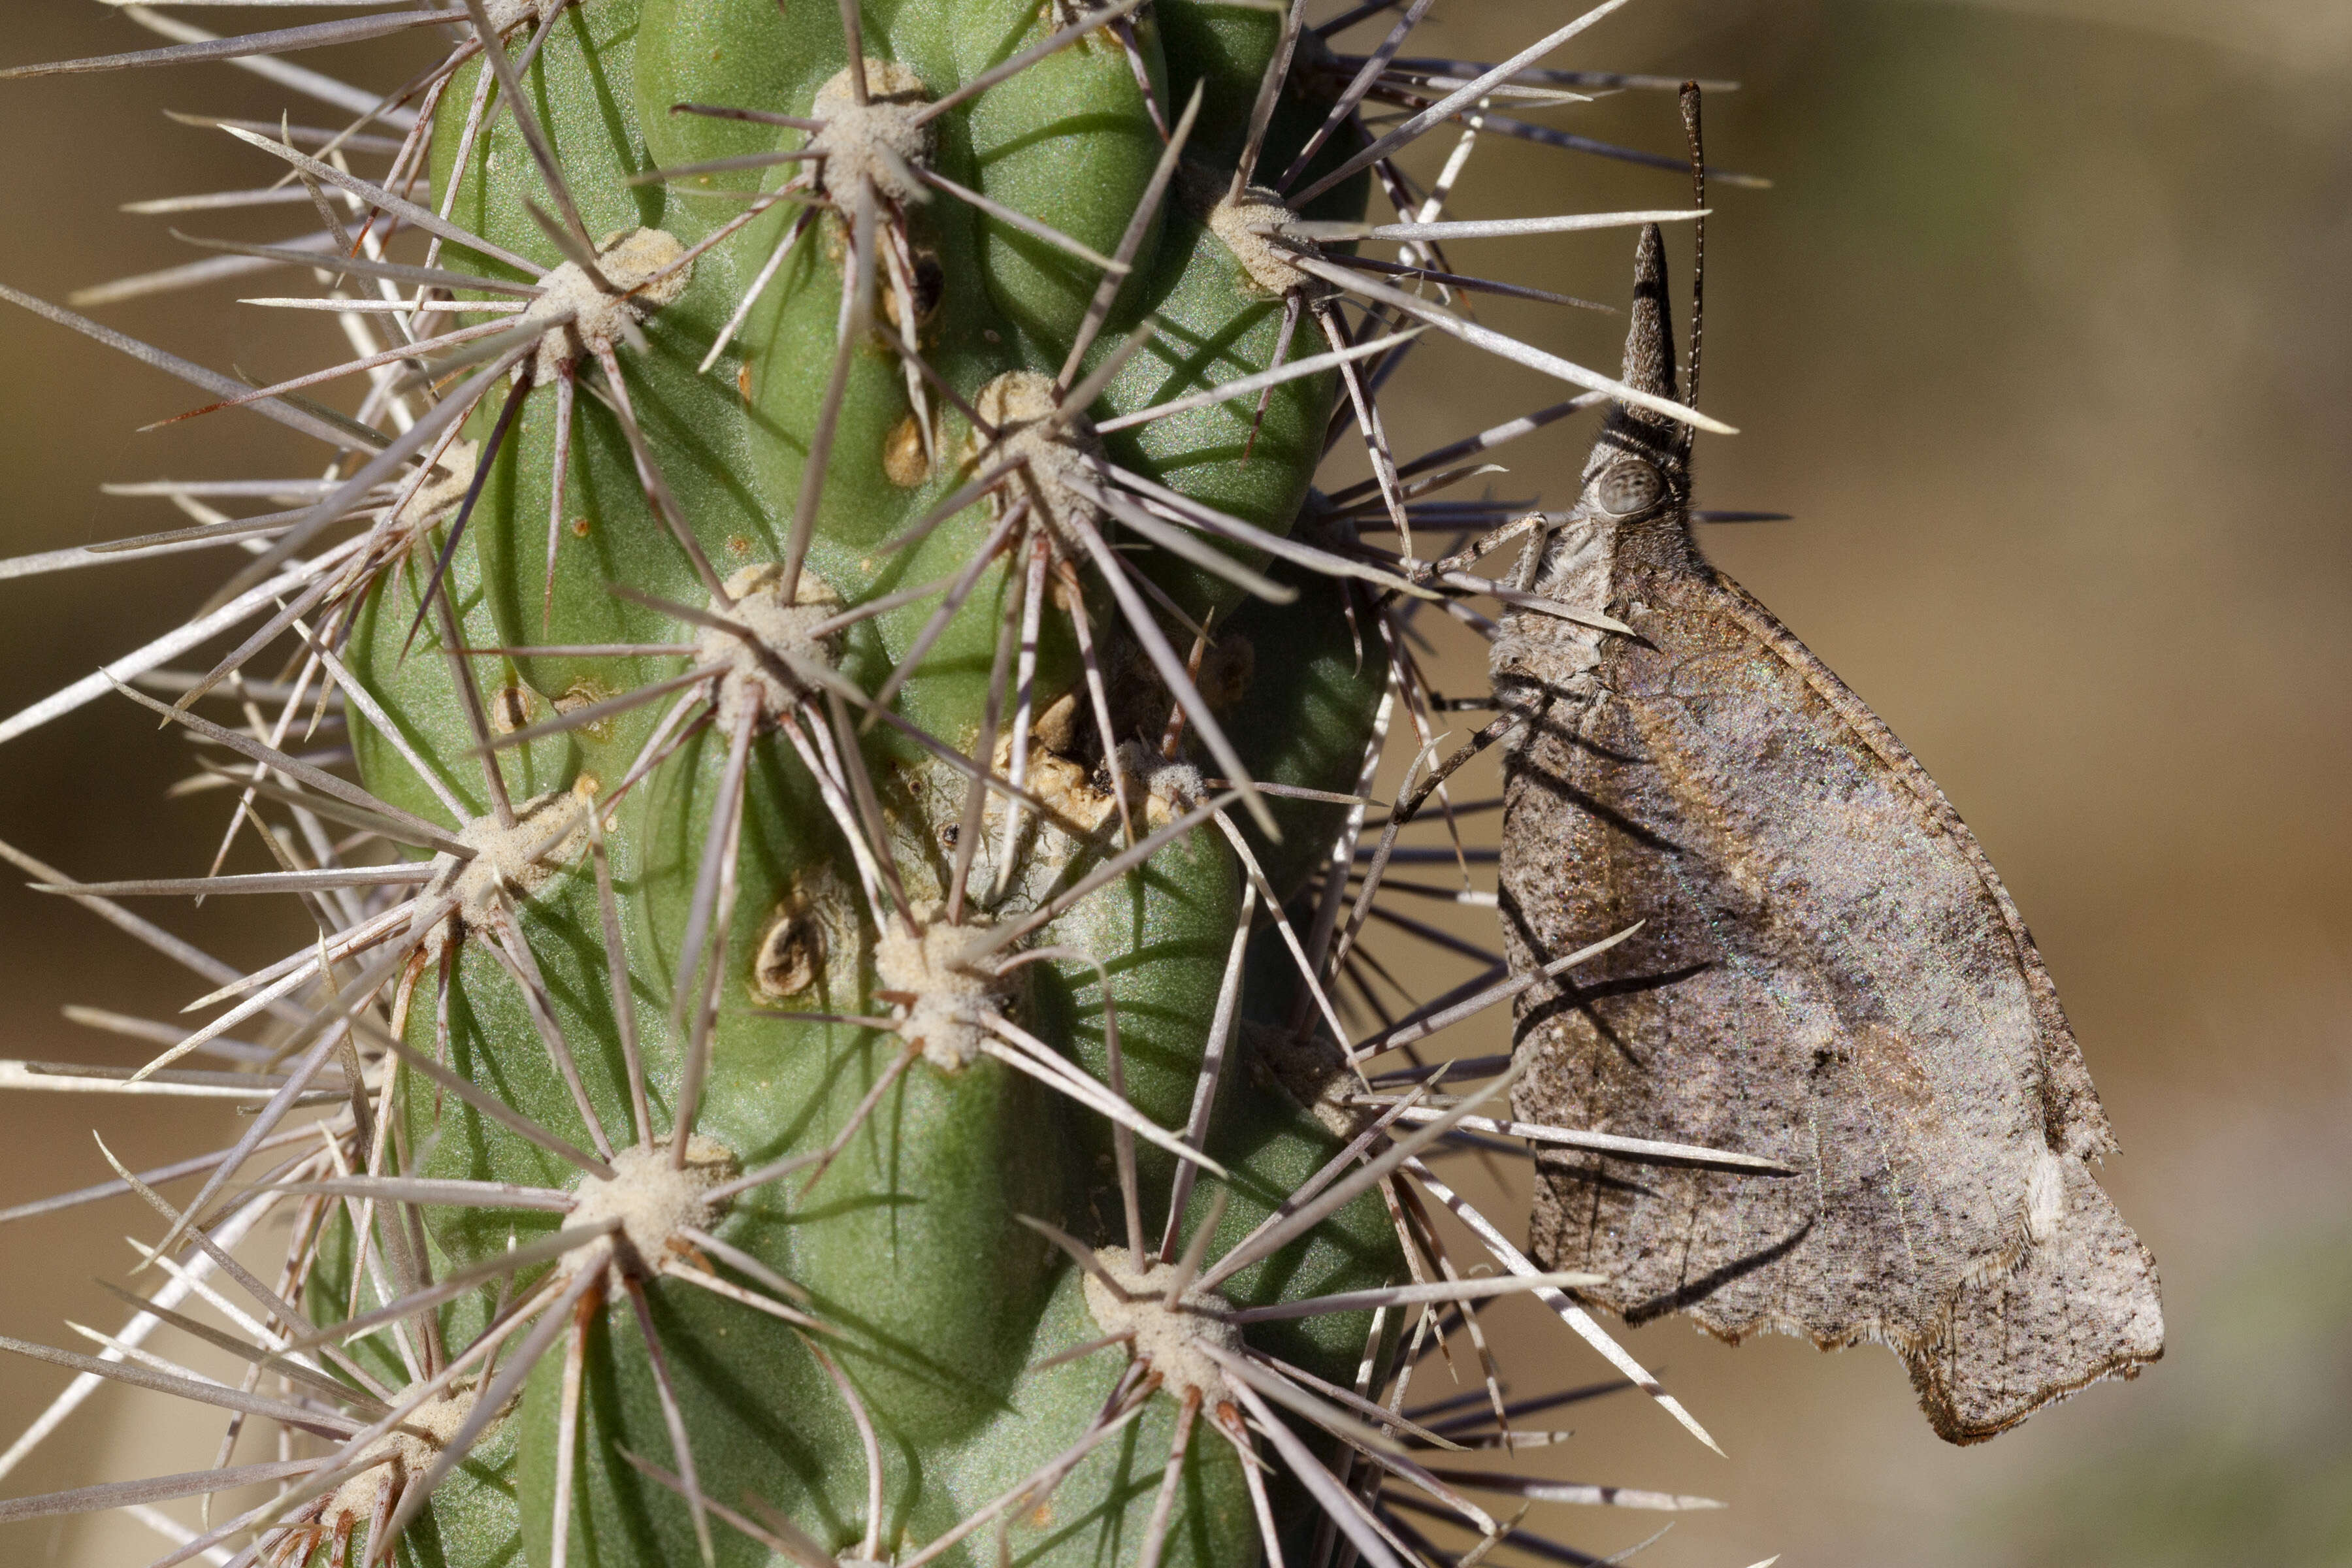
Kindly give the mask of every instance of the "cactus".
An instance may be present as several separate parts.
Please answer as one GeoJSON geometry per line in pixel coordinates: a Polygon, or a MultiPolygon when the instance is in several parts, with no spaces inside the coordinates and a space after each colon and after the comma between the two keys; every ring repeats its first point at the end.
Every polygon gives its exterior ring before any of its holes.
{"type": "MultiPolygon", "coordinates": [[[[441,1565],[1050,1562],[1155,1565],[1449,1559],[1422,1531],[1431,1510],[1486,1552],[1513,1528],[1423,1461],[1502,1434],[1506,1406],[1436,1433],[1405,1413],[1412,1367],[1499,1291],[1532,1289],[1703,1439],[1696,1423],[1426,1164],[1509,1080],[1429,1101],[1430,1073],[1380,1077],[1371,1058],[1509,993],[1493,984],[1374,1026],[1338,1005],[1369,907],[1348,879],[1382,747],[1433,727],[1405,628],[1414,610],[1502,591],[1427,545],[1501,512],[1427,500],[1502,441],[1610,395],[1713,422],[1483,328],[1441,246],[1460,232],[1389,155],[1503,100],[1566,101],[1581,78],[1533,66],[1612,4],[1492,70],[1398,57],[1425,4],[1341,19],[1387,38],[1349,58],[1289,9],[1201,0],[825,5],[763,0],[464,0],[216,41],[140,12],[176,43],[69,68],[165,65],[430,30],[449,53],[354,125],[229,127],[268,177],[309,188],[321,232],[283,246],[218,245],[232,276],[296,264],[372,352],[297,383],[254,388],[10,290],[7,297],[330,446],[333,466],[248,521],[216,514],[119,551],[242,550],[200,616],[0,727],[4,739],[116,688],[201,741],[232,820],[277,870],[87,885],[10,850],[32,875],[196,969],[221,1011],[140,1070],[151,1092],[232,1088],[183,1058],[251,1073],[258,1111],[179,1198],[118,1163],[114,1185],[156,1208],[172,1271],[129,1336],[184,1328],[252,1369],[226,1390],[151,1356],[14,1348],[282,1426],[280,1458],[0,1505],[0,1518],[269,1487],[178,1531],[169,1560],[441,1565]],[[1573,383],[1581,395],[1411,463],[1389,453],[1373,395],[1418,334],[1457,336],[1573,383]],[[319,935],[275,967],[242,975],[142,922],[119,900],[247,892],[298,897],[319,935]],[[280,1275],[251,1276],[227,1252],[267,1215],[293,1218],[280,1275]],[[217,1274],[245,1294],[236,1334],[185,1317],[188,1281],[217,1274]],[[1373,479],[1325,495],[1313,482],[1340,437],[1369,452],[1373,479]],[[1481,1252],[1440,1233],[1437,1206],[1466,1221],[1481,1252]],[[193,672],[172,663],[206,641],[235,646],[193,672]]],[[[1686,218],[1675,210],[1543,219],[1534,231],[1686,218]]]]}

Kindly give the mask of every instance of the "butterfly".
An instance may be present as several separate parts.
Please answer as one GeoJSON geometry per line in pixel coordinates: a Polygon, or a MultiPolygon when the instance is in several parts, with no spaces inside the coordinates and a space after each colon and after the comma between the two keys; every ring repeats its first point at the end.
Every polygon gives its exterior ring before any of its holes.
{"type": "MultiPolygon", "coordinates": [[[[1784,1177],[1627,1163],[1567,1150],[1540,1155],[1530,1250],[1543,1266],[1606,1275],[1582,1296],[1634,1321],[1681,1312],[1727,1341],[1765,1330],[1804,1335],[1825,1348],[1880,1341],[1904,1358],[1934,1430],[1961,1444],[1997,1435],[2052,1400],[2158,1358],[2164,1335],[2155,1262],[2090,1172],[2116,1142],[2051,978],[1991,862],[1933,781],[1883,722],[1764,606],[1706,561],[1692,532],[1688,427],[1616,402],[1586,465],[1578,503],[1521,561],[1516,584],[1581,616],[1508,612],[1489,658],[1506,749],[1499,900],[1507,959],[1517,975],[1638,921],[1641,930],[1597,961],[1524,991],[1515,1005],[1516,1110],[1524,1120],[1768,1155],[1795,1169],[1784,1177]]],[[[1668,400],[1679,395],[1663,238],[1654,225],[1641,235],[1623,381],[1668,400]]]]}

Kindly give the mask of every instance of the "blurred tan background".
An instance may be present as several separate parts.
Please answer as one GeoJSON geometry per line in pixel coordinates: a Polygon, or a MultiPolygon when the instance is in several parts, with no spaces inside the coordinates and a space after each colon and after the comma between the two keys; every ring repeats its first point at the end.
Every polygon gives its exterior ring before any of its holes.
{"type": "MultiPolygon", "coordinates": [[[[2352,1128],[2346,690],[2352,669],[2352,8],[2287,0],[2056,0],[2000,4],[1635,2],[1550,63],[1738,78],[1706,110],[1712,161],[1773,178],[1772,191],[1718,189],[1710,247],[1706,405],[1744,431],[1701,448],[1701,505],[1791,511],[1793,522],[1711,528],[1708,548],[1848,679],[1931,768],[2000,864],[2056,976],[2125,1147],[2103,1175],[2163,1266],[2168,1354],[2136,1384],[2102,1385],[1982,1448],[1950,1449],[1927,1433],[1897,1363],[1874,1348],[1825,1357],[1786,1339],[1726,1349],[1670,1321],[1628,1337],[1729,1450],[1707,1455],[1635,1394],[1575,1407],[1576,1440],[1541,1455],[1546,1473],[1722,1498],[1721,1513],[1537,1515],[1596,1555],[1622,1552],[1673,1521],[1643,1564],[2111,1564],[2352,1563],[2352,1128]]],[[[116,214],[121,201],[255,183],[252,163],[161,118],[157,107],[274,114],[277,94],[218,67],[0,89],[14,221],[0,228],[0,280],[45,295],[184,258],[156,220],[116,214]]],[[[310,456],[258,421],[140,437],[131,428],[195,401],[166,382],[12,310],[0,316],[0,553],[16,554],[169,525],[157,504],[99,498],[104,479],[287,471],[310,456]]],[[[0,834],[82,877],[201,868],[221,817],[216,802],[160,802],[178,743],[102,707],[0,754],[0,834]]],[[[58,1016],[74,1000],[163,1018],[190,994],[180,973],[0,878],[0,1055],[130,1060],[58,1016]]],[[[0,710],[15,711],[200,596],[207,572],[166,565],[0,584],[0,710]]],[[[103,1318],[91,1273],[118,1274],[142,1217],[119,1204],[0,1230],[0,1332],[59,1342],[58,1318],[103,1318]]],[[[0,1149],[0,1205],[103,1176],[90,1124],[129,1160],[157,1163],[198,1146],[181,1117],[47,1098],[13,1101],[0,1149]]],[[[1675,177],[1492,139],[1471,163],[1455,216],[1676,205],[1687,187],[1675,177]]],[[[1558,395],[1535,378],[1437,347],[1387,409],[1401,450],[1451,438],[1558,395]]],[[[108,1394],[0,1492],[205,1464],[211,1452],[108,1394]]],[[[212,365],[287,374],[316,356],[217,291],[102,312],[110,322],[212,365]]],[[[1608,234],[1462,246],[1456,264],[1616,302],[1626,293],[1630,241],[1608,234]]],[[[1572,13],[1549,0],[1449,0],[1412,51],[1496,57],[1572,13]]],[[[81,0],[12,5],[7,54],[25,60],[135,47],[142,36],[81,0]]],[[[1532,1309],[1495,1311],[1518,1390],[1591,1382],[1602,1364],[1532,1309]]],[[[156,1538],[113,1523],[0,1530],[0,1562],[146,1563],[156,1538]]],[[[1668,153],[1680,142],[1670,97],[1631,94],[1540,117],[1565,129],[1668,153]]],[[[1591,430],[1579,422],[1507,450],[1498,494],[1567,496],[1591,430]]],[[[1528,308],[1486,318],[1589,363],[1613,365],[1620,321],[1528,308]]],[[[59,1373],[0,1362],[0,1442],[65,1381],[59,1373]]],[[[264,952],[248,911],[209,908],[174,920],[231,957],[264,952]]],[[[1456,972],[1394,942],[1382,951],[1445,984],[1456,972]]],[[[1446,643],[1453,686],[1465,686],[1475,653],[1446,643]]],[[[1493,1050],[1499,1026],[1457,1045],[1493,1050]]]]}

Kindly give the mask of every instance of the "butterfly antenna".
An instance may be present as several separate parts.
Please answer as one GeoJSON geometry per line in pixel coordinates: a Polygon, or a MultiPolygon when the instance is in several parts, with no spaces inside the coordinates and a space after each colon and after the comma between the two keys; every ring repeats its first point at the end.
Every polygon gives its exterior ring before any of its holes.
{"type": "MultiPolygon", "coordinates": [[[[1705,247],[1706,178],[1701,122],[1701,88],[1696,80],[1686,80],[1680,89],[1679,103],[1689,148],[1695,209],[1698,215],[1694,220],[1693,310],[1690,332],[1689,364],[1685,393],[1687,405],[1696,406],[1699,387],[1703,328],[1703,289],[1705,247]]],[[[1684,441],[1686,452],[1694,432],[1685,426],[1684,441]]]]}

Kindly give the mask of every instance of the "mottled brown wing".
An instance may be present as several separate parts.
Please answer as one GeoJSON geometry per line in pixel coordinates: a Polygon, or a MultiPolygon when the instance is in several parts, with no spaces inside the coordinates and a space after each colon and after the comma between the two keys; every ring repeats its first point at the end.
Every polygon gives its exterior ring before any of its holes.
{"type": "Polygon", "coordinates": [[[2164,1332],[2154,1260],[2079,1157],[2061,1156],[2059,1205],[2044,1215],[2050,1226],[2013,1270],[1963,1289],[1945,1337],[1906,1358],[1924,1408],[1939,1435],[1959,1443],[1980,1441],[2009,1428],[2042,1405],[2108,1375],[2131,1376],[2162,1353],[2164,1332]]]}
{"type": "Polygon", "coordinates": [[[1633,1320],[1681,1310],[1727,1338],[1773,1328],[1833,1345],[1881,1339],[1906,1356],[1937,1429],[1958,1441],[1990,1435],[2052,1398],[2160,1353],[2154,1266],[2083,1165],[2112,1144],[2104,1114],[2031,940],[1981,850],[1925,772],[1828,669],[1737,585],[1696,561],[1645,578],[1624,616],[1642,637],[1608,639],[1597,668],[1542,713],[1508,758],[1501,907],[1514,967],[1528,966],[1641,920],[1642,932],[1559,985],[1521,997],[1517,1038],[1533,1062],[1516,1096],[1523,1118],[1775,1156],[1803,1173],[1777,1180],[1546,1154],[1532,1226],[1532,1251],[1549,1266],[1596,1269],[1612,1282],[1588,1294],[1633,1320]]]}

